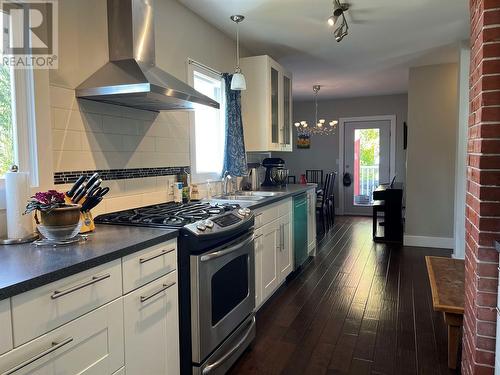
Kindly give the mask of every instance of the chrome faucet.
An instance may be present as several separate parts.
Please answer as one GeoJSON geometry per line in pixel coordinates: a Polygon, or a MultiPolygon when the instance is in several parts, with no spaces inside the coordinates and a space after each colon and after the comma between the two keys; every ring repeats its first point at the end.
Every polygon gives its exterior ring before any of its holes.
{"type": "Polygon", "coordinates": [[[224,185],[222,186],[223,190],[223,195],[227,195],[228,193],[228,184],[232,179],[232,177],[227,170],[223,173],[222,184],[224,185]]]}

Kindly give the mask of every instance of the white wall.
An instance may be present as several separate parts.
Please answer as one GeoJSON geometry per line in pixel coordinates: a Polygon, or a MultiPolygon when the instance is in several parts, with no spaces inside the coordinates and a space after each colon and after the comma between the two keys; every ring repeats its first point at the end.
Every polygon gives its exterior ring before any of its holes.
{"type": "Polygon", "coordinates": [[[453,248],[455,173],[455,158],[457,138],[458,95],[457,86],[458,64],[443,64],[410,68],[408,100],[408,140],[407,159],[405,244],[416,246],[440,247],[453,248]]]}
{"type": "MultiPolygon", "coordinates": [[[[159,114],[85,101],[76,100],[73,89],[108,61],[107,21],[106,0],[65,0],[59,2],[59,69],[50,71],[50,83],[45,83],[46,96],[50,93],[50,103],[45,104],[45,111],[52,115],[40,117],[47,126],[49,139],[39,153],[50,153],[51,157],[47,159],[48,171],[43,172],[51,184],[53,172],[103,169],[190,165],[188,113],[184,112],[167,112],[159,114]]],[[[157,0],[155,4],[156,61],[158,66],[187,83],[187,59],[191,58],[222,72],[233,71],[235,58],[235,41],[174,0],[157,0]]],[[[102,185],[111,187],[110,193],[96,211],[98,213],[154,203],[171,199],[168,187],[172,178],[162,177],[153,178],[107,181],[102,185]]],[[[5,220],[2,215],[0,198],[0,235],[5,232],[5,220]]],[[[64,191],[69,186],[57,185],[57,190],[64,191]]],[[[40,188],[46,189],[52,187],[45,185],[40,188]]],[[[249,54],[243,49],[242,56],[249,54]]]]}
{"type": "Polygon", "coordinates": [[[465,255],[465,217],[466,195],[466,176],[467,154],[468,123],[469,105],[469,78],[470,56],[470,48],[467,42],[461,44],[459,51],[459,59],[458,80],[459,84],[458,107],[458,124],[456,149],[455,178],[454,226],[454,250],[453,257],[463,259],[465,255]]]}

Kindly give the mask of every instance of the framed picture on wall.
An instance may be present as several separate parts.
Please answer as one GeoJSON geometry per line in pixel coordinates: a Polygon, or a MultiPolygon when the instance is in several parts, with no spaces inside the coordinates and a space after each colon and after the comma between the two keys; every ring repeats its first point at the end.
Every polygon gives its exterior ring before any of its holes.
{"type": "Polygon", "coordinates": [[[300,149],[309,149],[310,147],[310,135],[304,134],[298,134],[297,141],[297,148],[300,149]]]}

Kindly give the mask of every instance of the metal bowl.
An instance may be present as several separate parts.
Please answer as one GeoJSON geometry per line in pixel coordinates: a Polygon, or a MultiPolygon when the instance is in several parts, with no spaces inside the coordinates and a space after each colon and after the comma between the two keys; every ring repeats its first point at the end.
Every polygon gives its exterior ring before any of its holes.
{"type": "Polygon", "coordinates": [[[281,185],[286,184],[288,178],[289,172],[289,170],[287,169],[274,169],[272,174],[272,178],[274,182],[281,185]]]}

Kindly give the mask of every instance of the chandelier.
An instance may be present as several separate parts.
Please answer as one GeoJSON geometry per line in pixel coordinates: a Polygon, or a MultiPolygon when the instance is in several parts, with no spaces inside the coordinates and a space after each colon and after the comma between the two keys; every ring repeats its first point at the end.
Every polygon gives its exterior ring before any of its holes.
{"type": "Polygon", "coordinates": [[[315,116],[315,120],[314,125],[310,126],[307,121],[303,120],[299,121],[294,124],[298,131],[299,135],[327,135],[334,134],[337,126],[338,122],[337,120],[332,120],[327,123],[325,119],[318,119],[318,103],[317,99],[321,86],[319,85],[314,85],[313,88],[314,96],[315,116]]]}

